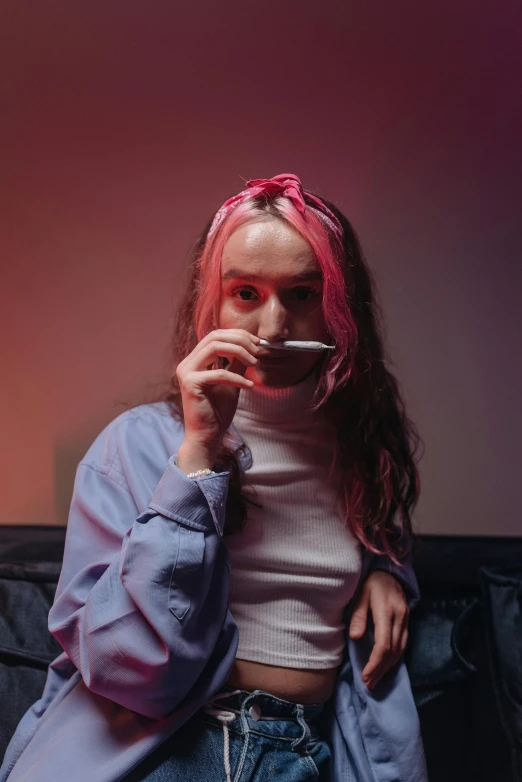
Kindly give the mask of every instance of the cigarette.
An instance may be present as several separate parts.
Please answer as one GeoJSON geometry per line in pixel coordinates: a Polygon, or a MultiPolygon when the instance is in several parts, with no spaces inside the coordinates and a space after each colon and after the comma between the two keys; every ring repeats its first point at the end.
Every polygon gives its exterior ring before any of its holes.
{"type": "Polygon", "coordinates": [[[310,341],[282,341],[269,343],[266,339],[260,339],[259,345],[281,350],[321,351],[327,349],[334,349],[335,346],[326,345],[320,342],[310,341]]]}

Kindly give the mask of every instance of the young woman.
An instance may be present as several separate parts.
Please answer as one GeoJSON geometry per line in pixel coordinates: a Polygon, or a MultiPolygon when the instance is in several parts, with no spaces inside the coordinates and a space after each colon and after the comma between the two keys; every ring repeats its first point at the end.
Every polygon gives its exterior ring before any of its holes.
{"type": "Polygon", "coordinates": [[[284,173],[269,180],[252,180],[241,193],[225,202],[204,231],[195,250],[188,290],[177,317],[171,378],[161,400],[135,407],[114,419],[97,438],[78,467],[68,525],[64,563],[48,626],[65,651],[51,664],[43,696],[23,717],[7,751],[0,778],[12,782],[187,780],[193,782],[346,780],[424,782],[426,771],[418,720],[402,655],[407,641],[408,613],[419,597],[411,562],[412,533],[410,512],[418,498],[419,484],[414,456],[420,438],[405,412],[396,381],[386,366],[372,281],[350,223],[333,204],[304,190],[298,177],[284,173]],[[283,342],[316,342],[315,351],[283,342]]]}

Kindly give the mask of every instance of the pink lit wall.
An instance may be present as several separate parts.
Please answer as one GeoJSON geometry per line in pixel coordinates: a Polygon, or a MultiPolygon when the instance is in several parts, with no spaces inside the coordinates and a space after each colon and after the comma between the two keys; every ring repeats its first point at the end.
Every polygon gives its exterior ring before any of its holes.
{"type": "Polygon", "coordinates": [[[247,179],[293,170],[308,187],[334,200],[353,221],[379,282],[395,370],[427,448],[420,467],[424,490],[416,514],[417,529],[424,533],[522,534],[519,505],[521,430],[521,222],[522,125],[520,103],[522,15],[517,2],[462,0],[348,2],[284,0],[175,3],[170,0],[73,3],[63,0],[28,3],[5,0],[0,9],[1,262],[0,524],[66,523],[74,470],[96,433],[164,371],[167,341],[189,248],[211,213],[247,179]]]}

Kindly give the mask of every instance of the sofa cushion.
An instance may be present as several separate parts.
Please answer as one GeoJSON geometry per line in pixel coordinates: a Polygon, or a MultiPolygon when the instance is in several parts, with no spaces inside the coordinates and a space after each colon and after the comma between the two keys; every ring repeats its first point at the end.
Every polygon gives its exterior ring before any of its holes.
{"type": "Polygon", "coordinates": [[[470,595],[466,597],[442,598],[422,598],[418,605],[412,612],[410,623],[410,634],[406,662],[417,706],[420,707],[444,691],[448,685],[456,684],[470,677],[477,671],[474,658],[473,625],[477,620],[480,608],[480,602],[478,597],[470,595]]]}
{"type": "Polygon", "coordinates": [[[19,525],[0,525],[0,563],[18,563],[23,564],[32,562],[62,563],[66,533],[66,528],[62,526],[42,525],[23,526],[19,525]]]}
{"type": "Polygon", "coordinates": [[[480,568],[480,576],[484,595],[487,636],[487,648],[490,660],[493,686],[505,732],[511,749],[513,782],[522,782],[522,566],[515,566],[511,568],[480,568]]]}
{"type": "Polygon", "coordinates": [[[485,646],[484,607],[478,584],[477,588],[452,586],[448,589],[425,589],[426,593],[411,613],[409,627],[409,641],[405,658],[419,715],[429,774],[430,782],[486,782],[509,779],[509,747],[498,717],[485,646]]]}
{"type": "Polygon", "coordinates": [[[40,562],[23,565],[11,564],[0,564],[0,704],[0,760],[4,756],[6,748],[20,719],[30,706],[40,698],[45,684],[48,664],[63,650],[49,632],[47,623],[49,610],[52,604],[61,567],[59,563],[40,562]]]}

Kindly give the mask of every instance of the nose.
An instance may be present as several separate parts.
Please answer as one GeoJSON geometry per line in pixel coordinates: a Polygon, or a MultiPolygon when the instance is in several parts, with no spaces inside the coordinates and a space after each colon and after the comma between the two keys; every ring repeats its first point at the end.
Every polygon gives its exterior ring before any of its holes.
{"type": "Polygon", "coordinates": [[[279,340],[285,340],[290,338],[290,329],[289,314],[286,308],[281,302],[277,296],[273,295],[266,300],[260,312],[258,327],[258,336],[271,342],[279,340]]]}

